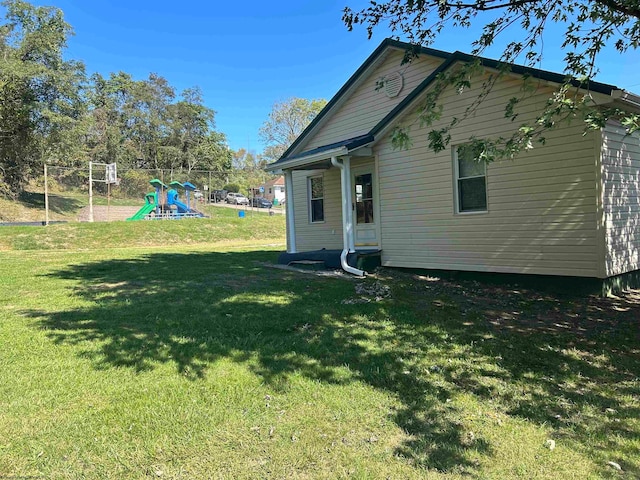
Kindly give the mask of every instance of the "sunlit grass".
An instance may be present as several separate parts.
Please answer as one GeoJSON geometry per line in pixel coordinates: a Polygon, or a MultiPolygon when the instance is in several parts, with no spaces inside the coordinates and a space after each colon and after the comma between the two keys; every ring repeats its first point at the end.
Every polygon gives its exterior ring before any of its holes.
{"type": "Polygon", "coordinates": [[[355,297],[354,279],[326,278],[268,268],[282,247],[256,247],[282,231],[281,219],[265,216],[253,220],[273,222],[260,227],[231,213],[220,231],[204,222],[147,222],[81,225],[64,228],[0,230],[0,279],[0,476],[59,478],[538,478],[634,478],[640,474],[639,300],[631,296],[610,300],[562,297],[537,292],[451,282],[386,271],[377,280],[391,287],[392,296],[380,302],[347,305],[342,301],[355,297]],[[555,329],[561,322],[576,326],[555,329]],[[607,462],[620,464],[621,473],[607,462]]]}
{"type": "Polygon", "coordinates": [[[0,250],[41,250],[45,249],[62,250],[76,249],[81,250],[94,250],[103,248],[132,247],[177,246],[191,244],[225,244],[231,246],[242,246],[269,243],[284,244],[285,218],[281,215],[270,216],[262,214],[248,215],[241,219],[235,210],[231,209],[210,207],[208,212],[211,218],[202,218],[161,221],[112,222],[55,224],[44,227],[0,227],[0,250]]]}

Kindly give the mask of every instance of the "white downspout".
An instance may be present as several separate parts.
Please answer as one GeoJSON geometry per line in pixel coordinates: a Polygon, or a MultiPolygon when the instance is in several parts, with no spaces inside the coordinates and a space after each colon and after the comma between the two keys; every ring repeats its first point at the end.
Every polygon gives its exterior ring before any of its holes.
{"type": "Polygon", "coordinates": [[[354,229],[352,187],[351,178],[350,157],[343,157],[342,162],[345,174],[345,190],[346,194],[345,198],[345,202],[348,207],[348,218],[347,222],[349,243],[349,253],[355,253],[355,236],[354,229]]]}
{"type": "Polygon", "coordinates": [[[345,158],[342,163],[335,157],[331,157],[331,164],[340,169],[341,173],[342,219],[343,217],[343,250],[340,257],[342,269],[349,273],[360,276],[365,276],[366,272],[348,265],[347,260],[347,256],[350,252],[354,252],[353,226],[351,198],[350,175],[350,162],[348,158],[345,158]]]}
{"type": "Polygon", "coordinates": [[[293,182],[291,170],[284,170],[285,182],[285,200],[286,220],[287,244],[287,253],[297,253],[296,242],[294,207],[293,182]]]}

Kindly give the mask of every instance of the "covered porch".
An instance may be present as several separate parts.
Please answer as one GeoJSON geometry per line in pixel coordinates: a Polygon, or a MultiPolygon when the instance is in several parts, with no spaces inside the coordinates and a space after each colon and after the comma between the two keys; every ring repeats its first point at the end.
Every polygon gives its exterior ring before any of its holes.
{"type": "Polygon", "coordinates": [[[272,165],[272,172],[284,174],[287,196],[286,206],[287,228],[287,252],[280,256],[279,263],[322,268],[340,268],[355,275],[362,276],[379,266],[381,252],[378,190],[375,158],[369,145],[373,139],[367,135],[320,147],[281,160],[272,165]]]}

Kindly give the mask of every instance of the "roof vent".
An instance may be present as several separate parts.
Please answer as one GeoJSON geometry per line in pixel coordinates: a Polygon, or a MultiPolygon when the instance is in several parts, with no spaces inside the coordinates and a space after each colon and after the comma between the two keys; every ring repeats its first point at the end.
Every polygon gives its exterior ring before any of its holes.
{"type": "Polygon", "coordinates": [[[384,85],[383,89],[385,94],[388,98],[393,98],[399,95],[402,89],[404,84],[403,77],[399,72],[395,72],[388,75],[384,77],[384,85]]]}

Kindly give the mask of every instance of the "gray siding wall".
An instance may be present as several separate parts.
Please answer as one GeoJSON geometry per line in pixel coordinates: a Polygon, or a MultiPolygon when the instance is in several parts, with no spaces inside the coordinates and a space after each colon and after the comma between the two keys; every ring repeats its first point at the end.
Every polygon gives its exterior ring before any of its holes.
{"type": "MultiPolygon", "coordinates": [[[[454,176],[452,147],[436,154],[427,148],[426,130],[414,126],[411,131],[413,146],[408,150],[393,150],[387,138],[376,147],[379,171],[383,264],[389,266],[515,273],[524,273],[596,277],[602,263],[597,234],[597,169],[599,153],[599,132],[583,136],[581,121],[554,130],[547,135],[547,142],[511,161],[496,162],[487,167],[488,213],[456,214],[454,204],[454,176]]],[[[505,80],[496,86],[477,112],[452,132],[451,147],[464,143],[473,135],[480,138],[507,135],[527,118],[532,118],[543,106],[549,91],[538,94],[519,106],[520,117],[513,123],[504,117],[504,107],[508,99],[521,94],[519,80],[505,80]]],[[[460,95],[453,92],[445,93],[442,123],[454,116],[460,118],[478,90],[472,89],[460,95]]],[[[415,113],[406,116],[405,125],[415,123],[415,113]]]]}
{"type": "Polygon", "coordinates": [[[640,139],[638,134],[627,136],[624,128],[615,122],[608,122],[602,133],[602,200],[606,257],[605,270],[607,277],[640,269],[640,139]]]}
{"type": "Polygon", "coordinates": [[[401,66],[404,51],[393,49],[382,63],[353,93],[347,100],[331,117],[330,121],[322,127],[303,149],[307,150],[358,136],[367,133],[388,113],[399,103],[422,81],[444,61],[440,58],[425,56],[421,56],[409,65],[401,66]],[[376,81],[380,78],[394,72],[403,72],[404,87],[397,97],[389,98],[381,91],[376,91],[376,81]]]}

